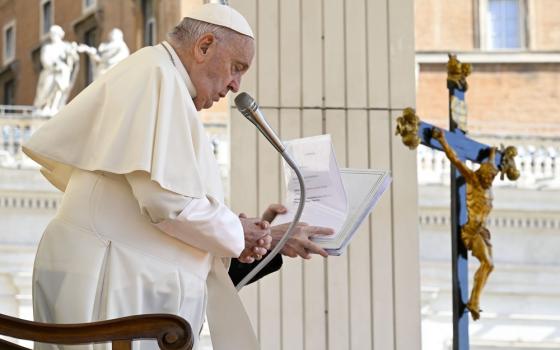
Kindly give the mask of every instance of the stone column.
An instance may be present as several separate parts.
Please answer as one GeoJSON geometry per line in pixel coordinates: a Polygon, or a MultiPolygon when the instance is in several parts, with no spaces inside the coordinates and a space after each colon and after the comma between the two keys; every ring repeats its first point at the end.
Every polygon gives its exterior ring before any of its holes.
{"type": "Polygon", "coordinates": [[[19,305],[16,296],[19,293],[15,285],[13,277],[10,273],[0,273],[0,313],[12,316],[19,316],[19,305]]]}

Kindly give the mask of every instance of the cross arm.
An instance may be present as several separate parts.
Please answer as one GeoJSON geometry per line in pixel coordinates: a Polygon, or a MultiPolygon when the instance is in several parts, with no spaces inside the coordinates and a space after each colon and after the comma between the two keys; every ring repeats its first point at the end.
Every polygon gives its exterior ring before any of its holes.
{"type": "MultiPolygon", "coordinates": [[[[488,159],[490,152],[490,146],[480,143],[469,138],[459,130],[451,132],[442,129],[442,130],[449,145],[455,152],[460,159],[465,160],[469,160],[478,163],[482,163],[488,159]]],[[[444,151],[442,145],[432,137],[432,129],[435,127],[432,124],[420,121],[418,135],[422,144],[430,148],[444,151]]],[[[494,161],[497,168],[501,163],[502,153],[496,152],[494,161]]]]}

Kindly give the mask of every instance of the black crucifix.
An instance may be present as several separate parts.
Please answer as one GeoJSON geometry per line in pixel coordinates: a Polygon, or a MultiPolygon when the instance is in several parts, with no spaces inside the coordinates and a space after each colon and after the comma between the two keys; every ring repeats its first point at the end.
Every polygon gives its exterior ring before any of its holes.
{"type": "Polygon", "coordinates": [[[511,180],[516,180],[520,175],[515,166],[514,158],[518,151],[513,147],[508,147],[499,151],[494,147],[479,143],[466,136],[466,112],[465,93],[468,87],[466,77],[471,73],[471,65],[459,63],[455,55],[449,55],[447,85],[449,92],[449,117],[450,131],[444,131],[428,123],[421,122],[412,108],[406,108],[402,116],[397,119],[396,133],[402,136],[404,144],[414,150],[420,143],[433,149],[444,151],[451,162],[451,204],[452,246],[453,350],[469,350],[469,312],[475,321],[480,317],[479,298],[488,277],[493,268],[490,233],[485,225],[492,206],[491,185],[496,175],[501,171],[501,179],[505,175],[511,180]],[[469,299],[468,280],[468,250],[481,262],[475,274],[473,290],[469,299]],[[477,171],[471,170],[466,164],[467,160],[481,165],[477,171]]]}

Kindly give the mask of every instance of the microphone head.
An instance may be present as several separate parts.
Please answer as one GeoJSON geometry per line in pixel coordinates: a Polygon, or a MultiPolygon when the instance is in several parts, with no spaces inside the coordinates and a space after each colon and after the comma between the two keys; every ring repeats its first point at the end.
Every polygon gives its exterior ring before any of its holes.
{"type": "Polygon", "coordinates": [[[256,101],[248,94],[245,92],[241,92],[243,93],[238,94],[234,100],[238,110],[243,114],[247,116],[245,112],[243,111],[250,110],[255,111],[258,109],[258,105],[256,101]]]}
{"type": "Polygon", "coordinates": [[[234,100],[238,110],[261,132],[276,149],[283,155],[285,148],[281,141],[274,131],[270,126],[260,111],[257,103],[249,94],[242,92],[234,100]]]}

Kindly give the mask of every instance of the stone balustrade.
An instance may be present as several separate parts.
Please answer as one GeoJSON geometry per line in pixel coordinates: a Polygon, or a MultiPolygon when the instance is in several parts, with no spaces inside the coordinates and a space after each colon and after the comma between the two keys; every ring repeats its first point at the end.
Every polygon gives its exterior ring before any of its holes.
{"type": "Polygon", "coordinates": [[[19,192],[11,193],[4,191],[0,191],[0,209],[31,209],[56,210],[59,205],[61,200],[59,195],[53,195],[50,193],[41,193],[29,192],[31,193],[19,192]]]}
{"type": "Polygon", "coordinates": [[[23,156],[21,149],[21,145],[29,138],[33,131],[45,122],[49,117],[38,114],[34,106],[0,105],[0,167],[7,168],[11,168],[34,167],[33,163],[23,156]]]}
{"type": "MultiPolygon", "coordinates": [[[[554,138],[523,137],[519,136],[500,137],[479,135],[471,135],[476,139],[491,145],[515,145],[518,150],[516,164],[521,173],[521,177],[515,182],[497,179],[493,185],[521,188],[536,189],[548,188],[553,189],[560,189],[560,137],[554,138]]],[[[27,140],[34,130],[44,123],[49,117],[39,114],[33,106],[24,106],[0,105],[0,168],[31,168],[37,166],[21,153],[21,144],[27,140]]],[[[449,161],[442,152],[433,150],[423,146],[418,146],[418,184],[423,185],[449,183],[449,161]]],[[[219,156],[222,165],[226,166],[227,160],[222,158],[229,153],[223,150],[219,156]]]]}
{"type": "MultiPolygon", "coordinates": [[[[511,137],[507,138],[489,137],[478,138],[474,135],[475,139],[490,145],[513,145],[517,147],[518,155],[515,159],[517,167],[521,174],[520,178],[515,183],[506,179],[502,181],[498,178],[494,181],[494,186],[502,186],[533,189],[560,189],[560,138],[531,138],[511,137]]],[[[418,146],[418,181],[419,185],[438,184],[449,184],[449,162],[444,153],[422,146],[418,146]]]]}
{"type": "MultiPolygon", "coordinates": [[[[525,216],[518,212],[516,213],[506,213],[498,212],[493,214],[487,221],[487,225],[490,229],[497,228],[510,230],[515,229],[520,229],[535,230],[543,232],[548,230],[557,232],[560,227],[560,217],[547,217],[546,215],[534,217],[525,216]]],[[[448,227],[451,225],[450,216],[448,211],[443,212],[434,212],[426,210],[420,210],[419,223],[422,227],[448,227]]]]}

